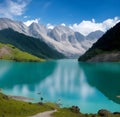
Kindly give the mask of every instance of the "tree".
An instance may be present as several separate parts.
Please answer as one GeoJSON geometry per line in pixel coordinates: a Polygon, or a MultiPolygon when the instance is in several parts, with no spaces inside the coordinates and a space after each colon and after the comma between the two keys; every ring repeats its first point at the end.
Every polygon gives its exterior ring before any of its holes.
{"type": "Polygon", "coordinates": [[[43,98],[42,96],[40,99],[42,104],[43,98]]]}

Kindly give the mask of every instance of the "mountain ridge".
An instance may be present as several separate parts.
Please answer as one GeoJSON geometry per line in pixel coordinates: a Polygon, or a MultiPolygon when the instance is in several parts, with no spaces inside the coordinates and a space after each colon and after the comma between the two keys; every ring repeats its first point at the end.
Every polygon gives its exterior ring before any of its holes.
{"type": "MultiPolygon", "coordinates": [[[[45,27],[44,25],[36,23],[33,23],[29,26],[27,26],[21,22],[17,21],[15,21],[5,18],[0,18],[0,30],[8,29],[9,28],[13,29],[13,30],[23,34],[27,36],[33,37],[38,39],[40,40],[52,49],[56,50],[59,53],[63,54],[65,57],[70,58],[77,58],[84,53],[87,49],[91,47],[93,43],[97,40],[96,37],[92,40],[88,39],[83,35],[78,32],[74,32],[73,30],[68,27],[64,26],[57,26],[50,30],[45,27]]],[[[103,33],[102,31],[101,34],[97,37],[99,38],[103,33]]]]}

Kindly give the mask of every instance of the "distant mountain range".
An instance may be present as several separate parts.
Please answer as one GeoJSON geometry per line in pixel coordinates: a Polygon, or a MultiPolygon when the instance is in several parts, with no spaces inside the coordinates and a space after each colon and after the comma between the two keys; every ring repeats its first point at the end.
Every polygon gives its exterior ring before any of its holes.
{"type": "Polygon", "coordinates": [[[120,61],[120,21],[119,23],[114,26],[114,27],[109,30],[95,43],[93,45],[86,53],[79,58],[79,61],[91,61],[95,62],[100,61],[120,61]]]}
{"type": "Polygon", "coordinates": [[[30,53],[39,57],[46,58],[56,59],[61,58],[77,58],[88,50],[92,45],[95,42],[104,34],[102,31],[97,31],[93,32],[86,36],[85,36],[78,32],[75,32],[70,28],[69,27],[60,25],[55,27],[52,29],[48,29],[43,25],[35,23],[33,23],[28,27],[23,23],[18,21],[14,21],[10,19],[4,18],[0,18],[0,42],[4,43],[8,43],[13,45],[22,50],[30,53]]]}

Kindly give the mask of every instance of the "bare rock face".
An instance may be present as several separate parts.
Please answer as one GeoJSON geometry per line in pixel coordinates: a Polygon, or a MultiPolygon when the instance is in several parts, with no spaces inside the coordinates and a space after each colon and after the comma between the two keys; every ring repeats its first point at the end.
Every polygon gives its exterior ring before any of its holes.
{"type": "Polygon", "coordinates": [[[98,115],[105,117],[109,117],[111,114],[111,112],[107,110],[103,109],[102,109],[98,111],[98,115]]]}
{"type": "Polygon", "coordinates": [[[12,57],[11,52],[11,48],[10,48],[6,46],[5,46],[1,48],[0,49],[0,58],[1,58],[5,55],[7,55],[11,57],[12,57]]]}
{"type": "Polygon", "coordinates": [[[103,54],[97,55],[94,57],[86,61],[91,62],[107,62],[105,61],[109,62],[113,62],[120,61],[120,52],[115,52],[117,53],[112,53],[108,54],[110,53],[106,54],[103,54]]]}

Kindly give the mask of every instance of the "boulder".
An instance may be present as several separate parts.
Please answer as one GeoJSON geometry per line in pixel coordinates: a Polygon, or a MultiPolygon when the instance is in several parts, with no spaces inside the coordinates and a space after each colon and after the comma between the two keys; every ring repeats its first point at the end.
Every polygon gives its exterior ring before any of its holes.
{"type": "Polygon", "coordinates": [[[112,114],[116,115],[120,115],[120,112],[115,112],[112,114]]]}
{"type": "Polygon", "coordinates": [[[71,109],[71,111],[78,113],[80,112],[80,108],[77,106],[73,106],[69,109],[71,109]]]}
{"type": "Polygon", "coordinates": [[[109,117],[111,114],[111,112],[107,110],[103,109],[102,109],[98,111],[98,115],[106,117],[109,117]]]}

